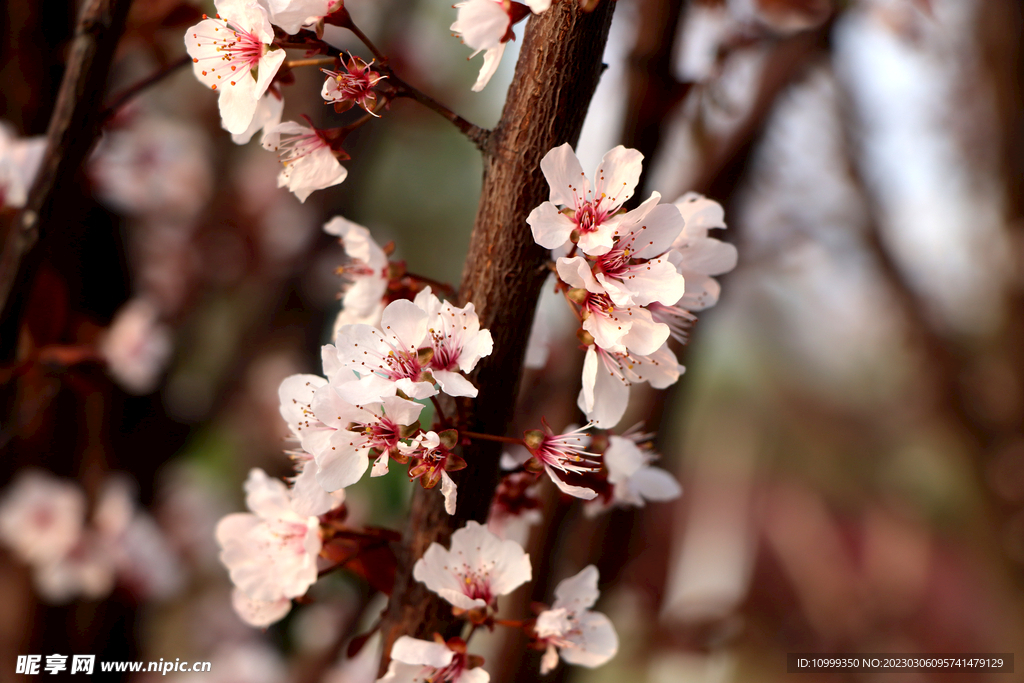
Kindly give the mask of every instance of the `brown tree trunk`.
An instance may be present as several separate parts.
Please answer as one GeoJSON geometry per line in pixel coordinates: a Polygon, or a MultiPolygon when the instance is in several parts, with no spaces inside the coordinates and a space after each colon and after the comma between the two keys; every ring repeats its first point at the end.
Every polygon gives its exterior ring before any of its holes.
{"type": "MultiPolygon", "coordinates": [[[[547,274],[547,252],[535,244],[526,221],[529,212],[547,199],[549,190],[539,167],[542,157],[551,149],[566,142],[576,145],[586,112],[603,68],[601,60],[615,4],[606,0],[590,13],[581,12],[575,0],[559,0],[544,14],[530,18],[513,80],[500,121],[488,139],[484,162],[484,180],[477,216],[460,287],[461,303],[474,302],[483,328],[489,329],[494,339],[494,354],[482,360],[471,378],[479,389],[479,397],[461,403],[461,426],[476,432],[504,435],[512,418],[526,345],[539,292],[547,274]]],[[[416,488],[403,541],[395,587],[382,626],[386,646],[380,670],[385,671],[393,641],[406,634],[429,639],[435,631],[451,637],[461,624],[452,617],[449,604],[412,579],[412,566],[432,542],[447,544],[450,534],[470,520],[484,521],[499,477],[500,443],[478,441],[463,448],[468,467],[453,475],[459,489],[456,515],[446,515],[439,491],[416,488]]]]}

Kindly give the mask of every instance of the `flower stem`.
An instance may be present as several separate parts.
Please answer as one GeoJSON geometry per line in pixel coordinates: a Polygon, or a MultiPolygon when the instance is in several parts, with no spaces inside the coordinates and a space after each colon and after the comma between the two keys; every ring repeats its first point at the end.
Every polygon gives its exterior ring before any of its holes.
{"type": "Polygon", "coordinates": [[[525,447],[525,443],[522,439],[511,437],[498,436],[473,432],[464,430],[460,430],[460,435],[466,436],[472,439],[486,440],[512,444],[521,445],[525,447]]]}
{"type": "Polygon", "coordinates": [[[391,69],[387,67],[389,82],[395,89],[394,98],[403,97],[411,99],[439,114],[454,125],[472,142],[480,149],[484,150],[491,131],[473,124],[460,116],[441,103],[406,82],[396,75],[391,69]]]}
{"type": "Polygon", "coordinates": [[[336,63],[336,58],[332,57],[317,57],[319,58],[314,58],[290,60],[285,61],[283,65],[285,67],[291,69],[308,66],[317,66],[319,67],[332,65],[336,63]]]}
{"type": "Polygon", "coordinates": [[[166,65],[149,76],[122,91],[114,96],[110,104],[101,112],[100,119],[102,123],[109,121],[125,104],[148,88],[158,83],[192,61],[188,54],[182,56],[177,60],[166,65]]]}
{"type": "Polygon", "coordinates": [[[431,400],[435,408],[436,415],[440,420],[441,424],[446,426],[450,424],[446,415],[436,396],[430,396],[431,400]]]}

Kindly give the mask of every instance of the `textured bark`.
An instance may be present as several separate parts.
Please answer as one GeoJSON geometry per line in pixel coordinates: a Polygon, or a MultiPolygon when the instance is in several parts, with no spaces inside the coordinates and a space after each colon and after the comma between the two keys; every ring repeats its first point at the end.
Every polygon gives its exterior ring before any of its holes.
{"type": "Polygon", "coordinates": [[[7,232],[0,264],[0,308],[3,312],[3,356],[13,354],[13,341],[17,336],[17,324],[33,268],[22,265],[25,257],[47,229],[51,213],[62,186],[71,181],[92,148],[99,131],[101,117],[98,94],[103,92],[115,49],[123,30],[131,0],[88,0],[82,9],[64,76],[47,132],[47,148],[37,177],[31,189],[25,206],[7,232]]]}
{"type": "MultiPolygon", "coordinates": [[[[460,288],[461,302],[474,302],[483,327],[492,331],[495,352],[480,363],[471,378],[480,390],[477,399],[462,402],[461,427],[476,432],[504,435],[512,418],[527,340],[539,292],[547,274],[547,252],[535,244],[525,220],[531,210],[547,199],[549,190],[539,167],[542,156],[565,141],[575,145],[602,69],[601,59],[615,2],[606,0],[591,14],[580,11],[575,0],[561,0],[545,13],[531,18],[502,116],[485,148],[483,189],[460,288]]],[[[433,541],[447,544],[450,534],[470,520],[485,521],[498,478],[501,443],[478,441],[463,448],[468,467],[452,476],[458,485],[457,514],[448,517],[439,491],[416,489],[403,542],[394,592],[382,625],[386,648],[381,667],[384,671],[393,641],[404,634],[428,638],[434,631],[450,636],[461,624],[451,616],[450,605],[410,577],[413,564],[433,541]]]]}

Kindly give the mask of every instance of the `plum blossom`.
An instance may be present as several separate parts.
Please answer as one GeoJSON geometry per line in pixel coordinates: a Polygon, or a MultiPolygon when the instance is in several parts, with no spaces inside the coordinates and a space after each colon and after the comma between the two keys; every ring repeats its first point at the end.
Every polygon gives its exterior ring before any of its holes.
{"type": "Polygon", "coordinates": [[[637,441],[646,439],[649,435],[636,434],[632,435],[626,434],[622,436],[609,435],[609,444],[603,454],[604,464],[612,490],[611,505],[643,507],[648,500],[658,502],[672,500],[679,497],[683,491],[673,476],[663,469],[650,466],[657,456],[650,447],[642,447],[637,441]]]}
{"type": "Polygon", "coordinates": [[[450,28],[453,33],[461,37],[464,43],[474,51],[470,58],[475,57],[480,51],[484,51],[484,62],[472,90],[478,92],[484,88],[496,71],[508,41],[514,39],[512,29],[513,25],[526,18],[531,11],[537,15],[545,11],[550,7],[550,0],[527,0],[526,5],[518,2],[505,0],[467,0],[454,6],[458,11],[457,18],[450,28]]]}
{"type": "Polygon", "coordinates": [[[565,433],[556,435],[544,421],[543,430],[531,430],[524,433],[524,441],[530,453],[560,490],[565,494],[586,500],[590,500],[596,497],[597,493],[589,488],[568,484],[555,471],[567,474],[579,474],[595,472],[598,468],[598,461],[591,459],[597,455],[583,450],[588,446],[590,437],[584,432],[594,425],[590,423],[565,433]]]}
{"type": "Polygon", "coordinates": [[[685,370],[678,362],[674,353],[666,344],[653,353],[646,355],[602,349],[594,343],[587,347],[582,376],[582,387],[578,396],[577,405],[594,425],[604,429],[611,429],[621,420],[628,404],[630,386],[635,383],[648,382],[654,389],[663,389],[674,384],[685,370]]]}
{"type": "Polygon", "coordinates": [[[234,585],[259,607],[258,603],[274,603],[303,595],[317,579],[317,558],[322,546],[318,517],[298,515],[292,507],[292,496],[284,482],[270,478],[261,469],[252,469],[245,484],[247,507],[253,512],[229,514],[217,524],[216,537],[222,549],[220,560],[227,567],[234,585]]]}
{"type": "Polygon", "coordinates": [[[433,352],[428,363],[431,373],[444,392],[453,396],[475,397],[479,391],[467,379],[457,372],[471,372],[481,358],[490,355],[493,349],[493,341],[489,330],[482,330],[472,301],[463,308],[459,308],[446,301],[442,303],[428,287],[417,294],[414,303],[428,313],[428,341],[433,352]]]}
{"type": "Polygon", "coordinates": [[[376,316],[375,322],[379,320],[383,309],[382,302],[388,288],[388,258],[385,252],[373,239],[367,229],[340,216],[335,216],[323,226],[324,231],[339,238],[349,260],[339,271],[348,282],[342,300],[342,311],[345,315],[347,324],[363,322],[365,318],[376,316]]]}
{"type": "Polygon", "coordinates": [[[375,460],[371,476],[380,476],[387,473],[389,457],[405,463],[401,440],[407,427],[416,424],[423,406],[396,396],[385,397],[378,403],[356,406],[344,401],[332,385],[326,385],[316,391],[312,406],[313,414],[333,431],[322,448],[318,448],[315,455],[318,468],[317,481],[326,491],[334,491],[357,483],[368,466],[371,458],[375,460]]]}
{"type": "Polygon", "coordinates": [[[502,540],[475,521],[469,521],[466,526],[453,533],[449,550],[434,542],[415,564],[413,570],[414,578],[459,609],[468,610],[492,606],[498,596],[507,594],[531,579],[532,572],[529,557],[517,542],[502,540]]]}
{"type": "Polygon", "coordinates": [[[334,150],[321,131],[291,121],[287,121],[265,129],[262,141],[263,148],[277,153],[284,167],[278,177],[278,187],[287,187],[303,203],[312,192],[336,185],[344,181],[348,172],[339,162],[334,150]]]}
{"type": "Polygon", "coordinates": [[[372,115],[378,116],[374,111],[377,101],[377,96],[373,89],[376,84],[388,77],[370,69],[372,62],[368,63],[353,54],[343,66],[345,72],[320,69],[327,76],[321,92],[323,99],[334,104],[336,112],[343,112],[356,104],[372,115]]]}
{"type": "Polygon", "coordinates": [[[488,683],[489,675],[476,661],[480,658],[467,655],[465,642],[455,637],[447,643],[426,641],[403,635],[395,641],[391,653],[391,660],[384,676],[378,679],[377,683],[420,683],[424,681],[433,681],[449,683],[488,683]]]}
{"type": "Polygon", "coordinates": [[[600,595],[597,587],[598,571],[595,566],[589,565],[576,575],[560,582],[555,591],[556,600],[552,608],[539,614],[535,626],[535,632],[538,643],[547,647],[541,663],[541,674],[547,674],[556,667],[559,655],[568,663],[593,668],[604,664],[614,656],[618,649],[618,638],[613,625],[604,614],[589,610],[600,595]]]}
{"type": "Polygon", "coordinates": [[[445,501],[445,507],[447,514],[455,514],[458,488],[447,472],[462,470],[468,463],[450,450],[458,443],[458,434],[453,430],[445,430],[439,434],[432,431],[421,434],[414,439],[408,447],[399,443],[399,450],[408,457],[415,457],[419,460],[409,471],[410,479],[420,478],[422,486],[427,489],[435,487],[439,482],[445,501]]]}
{"type": "Polygon", "coordinates": [[[396,300],[385,308],[381,317],[380,329],[365,324],[343,325],[339,331],[334,345],[325,345],[322,350],[324,372],[335,385],[342,398],[352,404],[359,405],[377,402],[386,396],[394,396],[400,390],[413,399],[427,398],[437,394],[432,378],[426,371],[427,355],[419,352],[426,339],[429,314],[409,300],[396,300]],[[352,371],[361,377],[357,380],[350,379],[352,371]]]}
{"type": "Polygon", "coordinates": [[[684,229],[673,242],[669,255],[678,272],[686,279],[686,290],[684,296],[674,304],[689,311],[698,311],[716,305],[721,287],[711,276],[727,273],[736,267],[738,255],[735,246],[708,236],[708,229],[725,229],[724,212],[720,204],[698,194],[690,192],[674,201],[685,221],[684,229]]]}
{"type": "Polygon", "coordinates": [[[160,322],[160,313],[155,304],[146,297],[135,297],[123,306],[117,313],[109,329],[99,342],[99,350],[107,365],[108,371],[121,387],[132,394],[143,395],[153,392],[173,350],[171,333],[168,327],[160,322]]]}
{"type": "Polygon", "coordinates": [[[314,26],[320,19],[343,6],[343,0],[263,0],[269,11],[271,23],[291,35],[297,33],[301,28],[314,26]]]}
{"type": "Polygon", "coordinates": [[[83,532],[86,502],[84,494],[74,483],[56,478],[42,470],[27,470],[18,475],[0,502],[0,540],[21,560],[30,564],[40,564],[55,561],[69,552],[78,542],[83,532]]]}
{"type": "Polygon", "coordinates": [[[541,162],[541,169],[550,187],[549,199],[531,212],[527,219],[536,242],[547,249],[558,249],[573,239],[584,253],[591,255],[605,254],[612,249],[621,223],[629,221],[628,214],[618,214],[619,210],[633,195],[641,173],[643,155],[636,150],[618,146],[605,154],[594,175],[595,180],[593,188],[571,146],[567,143],[548,151],[541,162]],[[557,206],[566,207],[564,212],[557,206]]]}
{"type": "Polygon", "coordinates": [[[205,18],[186,32],[185,43],[188,54],[193,58],[193,67],[196,77],[204,84],[219,92],[219,107],[223,127],[229,132],[239,134],[247,130],[256,112],[257,103],[266,91],[285,58],[285,51],[271,47],[274,35],[266,10],[255,2],[243,0],[218,0],[214,3],[218,13],[216,18],[205,18]]]}
{"type": "Polygon", "coordinates": [[[258,101],[254,115],[248,127],[242,133],[234,133],[230,136],[235,144],[244,145],[248,143],[257,132],[272,128],[281,122],[284,106],[284,100],[278,91],[278,87],[271,87],[258,101]]]}

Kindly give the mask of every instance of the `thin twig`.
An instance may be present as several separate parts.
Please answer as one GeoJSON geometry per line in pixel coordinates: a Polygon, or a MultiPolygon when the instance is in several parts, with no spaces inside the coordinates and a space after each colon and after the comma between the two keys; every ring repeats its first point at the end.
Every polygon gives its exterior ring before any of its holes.
{"type": "Polygon", "coordinates": [[[363,32],[350,19],[344,26],[349,30],[367,47],[382,66],[387,64],[388,60],[387,56],[383,54],[363,32]]]}
{"type": "Polygon", "coordinates": [[[432,286],[445,293],[450,298],[457,298],[457,290],[451,285],[429,277],[411,273],[407,271],[406,276],[423,283],[432,286]]]}
{"type": "Polygon", "coordinates": [[[291,69],[308,66],[326,66],[336,64],[336,57],[320,57],[318,58],[314,58],[290,60],[284,62],[283,66],[291,69]]]}
{"type": "Polygon", "coordinates": [[[166,65],[149,76],[122,91],[111,98],[111,103],[100,114],[101,123],[105,124],[129,101],[150,87],[158,83],[192,61],[191,57],[187,54],[182,56],[177,60],[166,65]]]}
{"type": "Polygon", "coordinates": [[[388,67],[388,76],[389,82],[395,89],[395,98],[409,98],[439,114],[454,125],[472,142],[481,150],[485,150],[491,131],[471,123],[454,112],[444,105],[403,80],[388,67]]]}
{"type": "Polygon", "coordinates": [[[511,437],[498,436],[473,432],[465,430],[460,430],[460,435],[475,439],[486,440],[525,446],[525,442],[522,439],[511,437]]]}

